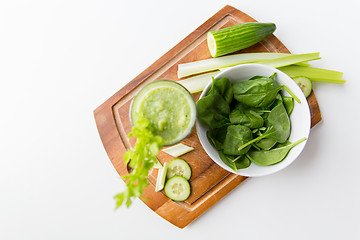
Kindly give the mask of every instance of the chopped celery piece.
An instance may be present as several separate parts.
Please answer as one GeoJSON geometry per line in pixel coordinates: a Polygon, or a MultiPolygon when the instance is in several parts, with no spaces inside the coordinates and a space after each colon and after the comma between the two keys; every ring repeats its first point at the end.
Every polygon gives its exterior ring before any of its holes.
{"type": "Polygon", "coordinates": [[[193,150],[194,150],[194,148],[180,143],[180,144],[175,145],[162,150],[164,152],[174,157],[178,157],[193,150]]]}
{"type": "Polygon", "coordinates": [[[280,67],[291,65],[297,63],[305,62],[313,60],[320,59],[319,53],[309,53],[305,54],[302,54],[286,56],[281,58],[271,59],[267,60],[259,61],[256,63],[263,64],[277,68],[280,67]]]}
{"type": "Polygon", "coordinates": [[[264,53],[245,53],[226,56],[216,58],[208,59],[192,62],[180,64],[178,66],[178,78],[181,78],[196,74],[207,72],[215,70],[222,68],[230,67],[238,64],[256,62],[262,60],[279,58],[292,55],[288,53],[273,53],[268,52],[264,53]]]}
{"type": "Polygon", "coordinates": [[[155,188],[155,192],[157,192],[161,191],[164,187],[164,185],[167,173],[168,165],[168,164],[169,163],[165,162],[163,167],[159,169],[157,179],[155,188]]]}
{"type": "Polygon", "coordinates": [[[157,160],[154,164],[153,168],[158,169],[160,169],[162,166],[158,159],[156,157],[157,160]]]}
{"type": "Polygon", "coordinates": [[[183,80],[178,81],[178,83],[184,86],[190,93],[194,93],[198,92],[203,91],[203,90],[209,82],[211,82],[212,77],[214,77],[221,71],[215,71],[213,72],[202,74],[187,78],[183,80]]]}
{"type": "Polygon", "coordinates": [[[312,80],[313,81],[325,82],[330,83],[343,84],[347,81],[343,80],[342,79],[343,74],[342,72],[325,69],[311,67],[299,66],[295,66],[294,65],[290,66],[280,67],[279,69],[291,77],[303,76],[308,78],[312,80]]]}

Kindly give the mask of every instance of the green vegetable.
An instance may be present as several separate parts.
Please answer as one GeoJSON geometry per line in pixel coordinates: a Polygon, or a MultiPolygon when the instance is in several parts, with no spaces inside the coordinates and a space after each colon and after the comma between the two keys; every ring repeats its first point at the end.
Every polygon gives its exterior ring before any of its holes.
{"type": "MultiPolygon", "coordinates": [[[[202,60],[191,62],[186,63],[178,64],[178,78],[181,78],[196,74],[203,73],[216,70],[241,64],[255,62],[261,60],[268,59],[272,59],[287,56],[291,54],[283,53],[274,53],[266,52],[264,53],[245,53],[237,54],[202,60]]],[[[208,81],[212,78],[208,78],[208,81]]]]}
{"type": "Polygon", "coordinates": [[[236,164],[232,161],[237,157],[235,156],[227,155],[221,150],[219,151],[218,151],[220,159],[229,167],[235,171],[237,171],[236,164]]]}
{"type": "Polygon", "coordinates": [[[279,104],[273,108],[270,112],[266,120],[267,126],[269,126],[269,131],[267,132],[272,132],[274,133],[269,136],[278,142],[282,143],[286,141],[289,138],[290,134],[290,120],[286,110],[283,104],[279,104]]]}
{"type": "Polygon", "coordinates": [[[211,80],[211,79],[217,75],[220,71],[213,71],[215,72],[206,73],[190,77],[183,80],[178,81],[177,83],[178,83],[185,87],[190,93],[194,93],[203,91],[203,90],[211,80]]]}
{"type": "Polygon", "coordinates": [[[164,187],[164,185],[167,173],[168,168],[168,164],[169,163],[165,162],[162,168],[159,169],[157,179],[155,188],[155,192],[157,192],[161,191],[164,187]]]}
{"type": "Polygon", "coordinates": [[[225,164],[235,171],[239,169],[249,167],[251,161],[249,159],[250,153],[257,151],[269,151],[276,147],[282,147],[288,139],[290,135],[291,125],[289,115],[292,111],[294,106],[294,100],[299,98],[282,96],[280,90],[287,86],[276,86],[275,73],[269,77],[255,76],[247,81],[239,82],[231,84],[229,80],[225,78],[217,80],[213,80],[210,90],[206,93],[204,97],[197,102],[198,120],[211,127],[206,134],[209,141],[219,153],[219,156],[225,164]]]}
{"type": "Polygon", "coordinates": [[[174,176],[167,181],[165,185],[165,189],[164,190],[166,195],[171,199],[175,201],[185,201],[190,195],[191,190],[189,182],[183,177],[181,176],[174,176]]]}
{"type": "Polygon", "coordinates": [[[223,153],[223,151],[219,151],[219,156],[224,163],[228,166],[235,171],[239,170],[237,169],[242,169],[246,168],[250,166],[251,162],[248,157],[244,156],[246,155],[236,156],[228,155],[223,153]]]}
{"type": "Polygon", "coordinates": [[[234,98],[239,102],[249,107],[256,107],[258,108],[267,107],[274,101],[277,94],[281,89],[281,87],[275,85],[275,81],[271,78],[254,78],[256,79],[251,79],[247,81],[238,82],[233,85],[234,91],[234,98]]]}
{"type": "Polygon", "coordinates": [[[223,78],[218,80],[213,80],[211,88],[205,97],[201,98],[196,104],[197,108],[197,113],[198,119],[209,126],[213,129],[222,127],[229,123],[230,106],[229,105],[233,97],[233,93],[232,86],[228,78],[223,78]]]}
{"type": "Polygon", "coordinates": [[[256,77],[258,78],[253,78],[247,81],[238,82],[233,85],[234,97],[237,101],[249,107],[265,108],[271,105],[275,100],[277,96],[279,91],[283,88],[287,91],[299,102],[301,101],[284,85],[277,86],[274,79],[274,76],[268,78],[262,77],[263,78],[256,77]]]}
{"type": "Polygon", "coordinates": [[[255,138],[240,146],[237,150],[240,151],[248,147],[262,139],[263,139],[270,136],[274,134],[276,132],[270,132],[259,136],[256,138],[255,138]]]}
{"type": "Polygon", "coordinates": [[[133,199],[142,195],[145,188],[149,184],[147,179],[149,172],[154,166],[155,164],[159,164],[157,156],[164,142],[163,138],[160,137],[153,134],[153,128],[145,118],[139,116],[131,131],[127,137],[135,136],[137,139],[134,148],[128,149],[127,151],[123,156],[124,162],[132,168],[132,171],[127,175],[122,178],[126,180],[126,189],[121,193],[120,193],[113,197],[116,201],[116,208],[119,208],[124,202],[128,208],[131,204],[133,199]]]}
{"type": "Polygon", "coordinates": [[[248,127],[251,129],[256,129],[262,127],[264,124],[264,119],[256,112],[251,110],[245,111],[243,111],[236,109],[232,111],[229,116],[230,122],[233,124],[240,124],[244,126],[248,127]]]}
{"type": "Polygon", "coordinates": [[[196,104],[197,108],[197,115],[198,119],[209,126],[213,129],[215,128],[219,128],[229,123],[229,121],[228,117],[230,113],[230,108],[228,104],[220,94],[216,93],[204,97],[199,100],[196,104]]]}
{"type": "Polygon", "coordinates": [[[300,77],[294,77],[293,79],[301,89],[305,96],[306,97],[308,97],[310,94],[312,90],[312,82],[306,77],[298,76],[300,77]]]}
{"type": "Polygon", "coordinates": [[[269,138],[264,138],[258,141],[255,145],[259,148],[263,149],[264,150],[268,150],[272,148],[277,142],[273,138],[267,137],[269,138]]]}
{"type": "Polygon", "coordinates": [[[169,162],[168,166],[167,177],[169,179],[173,177],[174,176],[181,176],[188,180],[191,178],[191,169],[189,165],[185,160],[177,158],[178,159],[173,159],[173,160],[169,162]]]}
{"type": "Polygon", "coordinates": [[[207,41],[209,50],[212,57],[217,57],[243,49],[253,45],[259,42],[267,36],[275,31],[276,27],[274,23],[266,23],[248,22],[217,30],[208,32],[207,37],[207,41]]]}
{"type": "MultiPolygon", "coordinates": [[[[196,74],[203,73],[216,70],[233,66],[246,63],[257,63],[269,59],[275,59],[290,56],[295,54],[283,53],[264,52],[262,53],[244,53],[225,56],[197,61],[193,62],[178,64],[178,78],[181,78],[196,74]]],[[[197,80],[199,76],[200,82],[201,81],[206,81],[205,78],[200,77],[201,75],[198,75],[191,78],[197,80]]],[[[187,84],[186,79],[178,82],[184,81],[186,85],[191,87],[192,84],[187,84]]],[[[302,62],[296,64],[300,64],[303,66],[309,66],[302,62]]],[[[211,76],[207,80],[207,84],[210,80],[211,76]]],[[[214,76],[219,72],[217,71],[215,75],[214,76]]]]}
{"type": "Polygon", "coordinates": [[[294,98],[285,96],[281,97],[283,98],[283,103],[288,115],[290,115],[294,107],[294,98]]]}
{"type": "Polygon", "coordinates": [[[237,169],[242,169],[246,168],[250,166],[251,162],[247,156],[246,155],[242,155],[240,158],[235,161],[235,165],[237,169]]]}
{"type": "Polygon", "coordinates": [[[230,82],[228,78],[227,78],[224,77],[217,80],[213,79],[212,85],[210,89],[206,94],[206,96],[214,94],[218,94],[222,96],[227,103],[229,104],[232,102],[233,96],[234,95],[233,92],[232,84],[230,82]]]}
{"type": "Polygon", "coordinates": [[[263,64],[277,68],[290,65],[307,61],[310,61],[320,59],[320,53],[318,52],[316,53],[309,53],[305,54],[291,55],[280,58],[267,60],[258,61],[257,63],[262,64],[263,64]]]}
{"type": "Polygon", "coordinates": [[[195,149],[192,147],[190,147],[181,143],[178,144],[164,149],[162,151],[174,157],[178,157],[195,149]]]}
{"type": "Polygon", "coordinates": [[[273,75],[269,77],[255,76],[251,78],[247,81],[242,81],[234,83],[234,93],[237,94],[258,93],[270,91],[272,89],[276,86],[274,79],[274,75],[273,75]]]}
{"type": "MultiPolygon", "coordinates": [[[[214,74],[210,73],[206,73],[207,72],[213,71],[221,69],[222,70],[234,66],[247,63],[260,63],[276,67],[285,66],[292,64],[294,64],[290,66],[303,67],[308,67],[308,65],[303,62],[307,59],[314,60],[319,58],[319,53],[295,54],[262,52],[264,53],[243,53],[202,60],[197,61],[193,62],[183,63],[178,65],[178,78],[182,78],[201,73],[205,73],[214,76],[220,72],[216,71],[214,74]]],[[[191,78],[189,81],[198,81],[205,82],[206,80],[199,75],[191,78]]],[[[189,83],[189,85],[186,80],[183,80],[187,86],[190,86],[190,91],[192,89],[192,85],[199,85],[197,84],[189,83]]],[[[210,82],[211,77],[207,78],[207,82],[210,82]]]]}
{"type": "Polygon", "coordinates": [[[233,155],[241,155],[245,154],[249,150],[251,146],[247,146],[247,147],[240,150],[238,150],[238,148],[253,139],[252,133],[250,129],[248,127],[240,125],[232,125],[227,128],[227,132],[224,143],[224,154],[233,155]]]}
{"type": "Polygon", "coordinates": [[[302,142],[306,140],[306,138],[302,138],[294,143],[287,142],[284,144],[279,146],[279,147],[266,151],[267,150],[253,151],[248,152],[247,156],[254,164],[265,166],[275,164],[283,160],[291,149],[295,146],[302,142]]]}
{"type": "Polygon", "coordinates": [[[292,65],[290,66],[280,67],[279,69],[291,77],[302,76],[306,77],[313,81],[332,83],[339,84],[343,84],[347,81],[343,80],[342,81],[343,74],[342,72],[324,69],[311,67],[301,66],[296,66],[292,65]]]}
{"type": "Polygon", "coordinates": [[[227,132],[227,127],[228,127],[227,125],[220,128],[212,129],[211,129],[207,132],[207,136],[209,140],[210,143],[218,150],[222,150],[223,148],[223,143],[224,143],[227,132]]]}

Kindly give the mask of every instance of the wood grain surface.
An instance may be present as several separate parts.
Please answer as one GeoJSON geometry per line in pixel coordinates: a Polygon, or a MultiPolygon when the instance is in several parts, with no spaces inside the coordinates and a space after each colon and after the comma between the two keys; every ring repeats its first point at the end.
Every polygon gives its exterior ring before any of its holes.
{"type": "MultiPolygon", "coordinates": [[[[177,81],[177,64],[210,58],[206,42],[206,32],[244,22],[251,22],[256,21],[244,13],[230,6],[225,6],[188,36],[111,97],[94,111],[95,119],[100,136],[105,149],[113,165],[120,176],[128,174],[127,167],[123,164],[122,154],[134,143],[136,139],[128,139],[127,135],[131,130],[131,125],[129,119],[129,112],[130,102],[138,90],[146,84],[157,79],[167,79],[177,81]]],[[[193,173],[190,182],[192,190],[189,198],[183,202],[175,202],[167,198],[163,192],[154,192],[157,170],[150,171],[149,180],[150,185],[146,188],[143,197],[147,200],[143,202],[156,213],[171,223],[181,228],[186,226],[244,181],[246,177],[231,174],[214,163],[202,148],[196,133],[196,128],[182,143],[194,147],[195,150],[182,156],[190,165],[193,173]]],[[[270,35],[259,43],[240,52],[280,52],[289,53],[289,51],[274,35],[270,35]]],[[[313,126],[321,120],[321,113],[314,92],[308,98],[313,126]]],[[[174,158],[161,151],[158,158],[163,163],[174,158]]],[[[193,95],[197,101],[200,92],[193,95]]]]}

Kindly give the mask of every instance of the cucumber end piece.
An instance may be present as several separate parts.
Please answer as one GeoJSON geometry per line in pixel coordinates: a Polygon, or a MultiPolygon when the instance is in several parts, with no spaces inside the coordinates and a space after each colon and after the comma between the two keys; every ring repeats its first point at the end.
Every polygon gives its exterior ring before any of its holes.
{"type": "Polygon", "coordinates": [[[310,79],[306,77],[300,76],[296,77],[294,77],[293,80],[295,81],[302,91],[304,93],[305,97],[308,97],[310,94],[312,90],[312,83],[310,79]]]}
{"type": "Polygon", "coordinates": [[[216,42],[214,37],[212,33],[210,32],[208,32],[207,36],[207,40],[208,48],[212,57],[216,57],[216,42]]]}

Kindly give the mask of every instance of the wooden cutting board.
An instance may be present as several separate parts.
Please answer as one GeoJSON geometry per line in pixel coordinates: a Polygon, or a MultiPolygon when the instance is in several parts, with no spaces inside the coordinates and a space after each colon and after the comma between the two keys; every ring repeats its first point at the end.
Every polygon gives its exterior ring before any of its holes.
{"type": "MultiPolygon", "coordinates": [[[[244,22],[254,22],[255,20],[244,13],[230,6],[225,6],[188,36],[111,97],[94,111],[97,127],[104,147],[113,165],[120,176],[128,175],[127,166],[123,164],[122,154],[134,143],[136,139],[128,139],[127,135],[131,130],[131,125],[129,119],[129,108],[131,100],[138,90],[146,84],[157,79],[167,79],[178,81],[177,74],[177,64],[211,58],[206,44],[206,32],[244,22]]],[[[190,165],[192,169],[192,176],[190,180],[192,191],[190,197],[184,202],[175,202],[167,198],[163,192],[154,192],[157,170],[153,170],[149,175],[149,185],[145,190],[143,197],[146,205],[159,215],[176,226],[183,228],[203,213],[246,179],[246,177],[231,174],[217,165],[207,155],[200,144],[195,129],[182,143],[194,147],[195,150],[182,156],[190,165]]],[[[259,43],[240,52],[280,52],[289,53],[289,51],[274,35],[270,35],[259,43]]],[[[312,127],[321,120],[321,113],[314,92],[308,98],[311,111],[312,127]]],[[[161,151],[158,158],[163,163],[174,158],[161,151]]],[[[193,95],[197,101],[200,93],[193,95]]]]}

